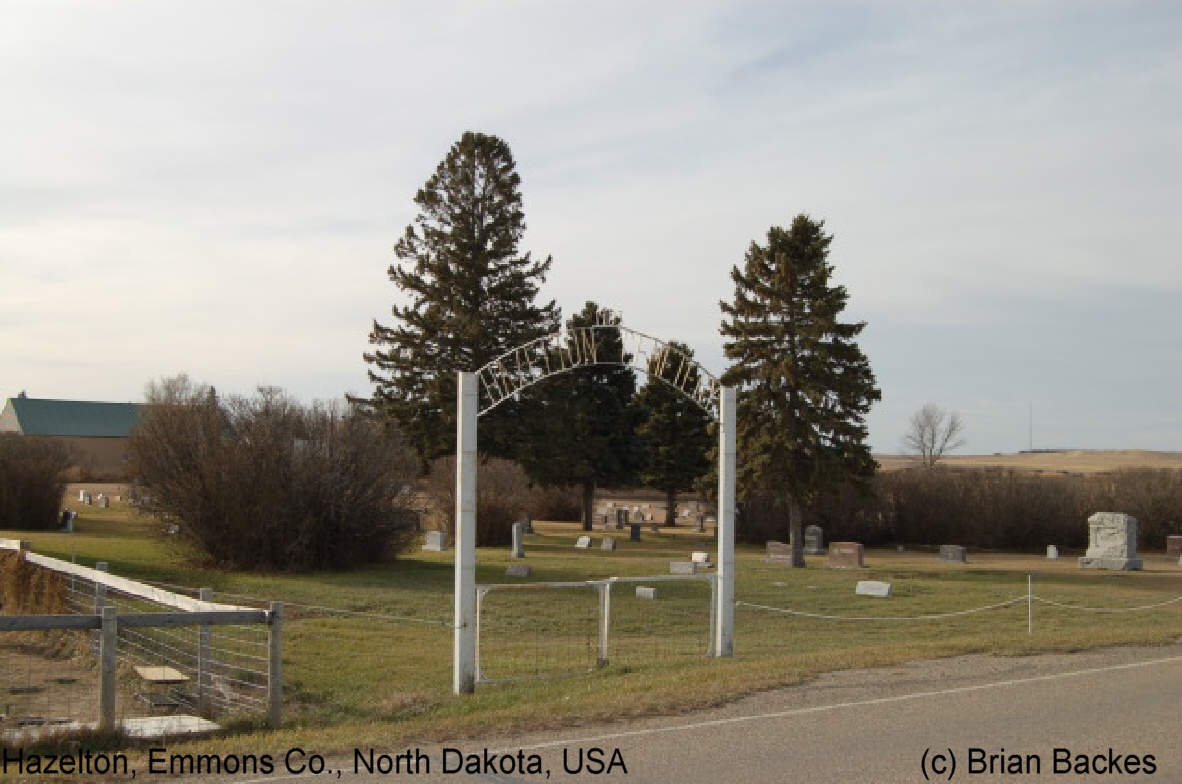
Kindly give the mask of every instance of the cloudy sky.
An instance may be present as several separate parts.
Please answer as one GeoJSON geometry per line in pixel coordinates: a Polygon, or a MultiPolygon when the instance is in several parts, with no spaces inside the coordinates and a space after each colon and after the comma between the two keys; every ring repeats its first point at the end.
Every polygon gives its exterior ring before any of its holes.
{"type": "Polygon", "coordinates": [[[884,394],[869,419],[874,449],[896,452],[909,414],[929,400],[961,412],[967,425],[965,453],[1026,449],[1031,409],[1034,447],[1182,449],[1182,151],[1182,5],[1166,2],[568,3],[0,2],[0,395],[136,401],[149,380],[183,371],[228,393],[276,384],[307,400],[368,391],[362,354],[372,319],[386,320],[398,290],[386,278],[393,240],[414,217],[413,195],[464,129],[497,134],[511,144],[522,178],[528,229],[523,248],[555,259],[543,292],[569,312],[589,298],[617,308],[631,328],[690,344],[710,369],[722,369],[718,300],[733,295],[728,273],[750,242],[802,212],[827,221],[837,278],[850,290],[849,317],[869,322],[861,338],[884,394]]]}

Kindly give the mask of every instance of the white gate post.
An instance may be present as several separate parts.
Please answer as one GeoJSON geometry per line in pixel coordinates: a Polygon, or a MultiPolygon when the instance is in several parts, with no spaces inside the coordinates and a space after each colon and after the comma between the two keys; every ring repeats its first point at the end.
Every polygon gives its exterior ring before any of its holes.
{"type": "Polygon", "coordinates": [[[718,554],[717,585],[717,602],[714,652],[717,657],[728,657],[733,655],[734,637],[734,594],[735,558],[734,553],[735,531],[736,413],[736,388],[722,386],[719,403],[719,475],[717,522],[718,554]]]}
{"type": "Polygon", "coordinates": [[[462,371],[457,377],[456,516],[455,534],[453,690],[455,694],[469,694],[474,692],[475,680],[475,608],[476,604],[475,577],[475,563],[477,468],[477,424],[478,406],[476,374],[462,371]]]}

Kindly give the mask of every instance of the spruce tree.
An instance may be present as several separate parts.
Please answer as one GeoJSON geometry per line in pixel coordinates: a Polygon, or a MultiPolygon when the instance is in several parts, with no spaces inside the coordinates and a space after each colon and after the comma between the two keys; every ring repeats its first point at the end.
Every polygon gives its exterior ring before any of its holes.
{"type": "MultiPolygon", "coordinates": [[[[603,328],[595,330],[597,364],[574,369],[547,379],[534,388],[539,407],[523,424],[530,447],[519,456],[530,478],[543,485],[579,484],[582,488],[582,513],[584,530],[591,530],[593,497],[597,486],[621,486],[636,483],[643,456],[636,435],[639,413],[634,403],[636,381],[633,369],[617,364],[629,362],[619,330],[603,328]]],[[[568,329],[603,324],[619,325],[619,318],[588,301],[582,310],[568,320],[568,329]]]]}
{"type": "MultiPolygon", "coordinates": [[[[661,490],[666,496],[666,525],[676,525],[676,494],[693,489],[695,480],[710,470],[708,454],[711,445],[708,433],[708,416],[700,407],[671,385],[681,366],[676,362],[659,363],[655,358],[649,362],[649,380],[637,395],[636,402],[644,419],[638,428],[645,464],[640,476],[645,485],[661,490]]],[[[684,344],[671,342],[669,348],[692,360],[694,351],[684,344]]],[[[697,366],[692,366],[684,382],[685,388],[692,388],[697,384],[699,372],[697,366]]]]}
{"type": "Polygon", "coordinates": [[[802,513],[821,491],[848,482],[860,483],[872,477],[876,466],[869,450],[865,420],[872,403],[881,397],[867,359],[855,341],[866,322],[844,323],[838,320],[849,298],[845,287],[829,283],[834,268],[827,262],[832,235],[824,234],[823,223],[798,214],[789,229],[770,227],[764,247],[752,241],[743,269],[731,268],[735,287],[733,303],[721,302],[725,356],[733,362],[723,376],[723,384],[739,386],[737,437],[741,461],[738,473],[740,498],[757,490],[770,491],[781,510],[788,512],[794,566],[803,566],[802,513]]]}
{"type": "MultiPolygon", "coordinates": [[[[534,304],[552,259],[537,261],[517,250],[525,229],[519,176],[508,144],[495,136],[465,131],[414,198],[420,212],[393,248],[398,261],[389,267],[388,276],[400,289],[405,303],[392,306],[395,323],[390,327],[374,322],[368,341],[378,347],[364,355],[375,387],[370,403],[379,415],[396,420],[424,461],[455,450],[456,372],[472,371],[517,345],[557,330],[561,315],[553,301],[543,305],[534,304]]],[[[481,452],[512,457],[514,423],[520,418],[522,403],[511,402],[501,406],[481,423],[481,452]]]]}

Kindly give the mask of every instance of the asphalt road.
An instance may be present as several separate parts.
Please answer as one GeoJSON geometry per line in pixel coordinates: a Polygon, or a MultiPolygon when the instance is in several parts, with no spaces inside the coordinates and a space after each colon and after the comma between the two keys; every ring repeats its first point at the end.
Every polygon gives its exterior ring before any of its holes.
{"type": "MultiPolygon", "coordinates": [[[[1182,783],[1182,644],[1157,648],[1118,648],[1075,654],[1005,658],[973,656],[830,674],[806,685],[756,695],[715,710],[628,723],[454,744],[462,753],[482,756],[485,749],[513,757],[515,767],[477,773],[445,773],[442,766],[457,767],[460,754],[426,746],[416,772],[399,774],[354,774],[355,757],[328,756],[325,775],[294,777],[281,768],[271,776],[222,778],[218,781],[283,782],[311,781],[534,782],[547,780],[545,774],[520,773],[519,761],[535,755],[552,782],[663,782],[723,784],[731,782],[806,782],[810,784],[890,784],[930,781],[1011,782],[1017,781],[1102,782],[1146,779],[1182,783]],[[569,774],[564,767],[575,767],[582,750],[582,772],[569,774]],[[990,769],[989,755],[1002,755],[990,769]]],[[[394,763],[402,748],[374,749],[373,764],[394,763]]]]}

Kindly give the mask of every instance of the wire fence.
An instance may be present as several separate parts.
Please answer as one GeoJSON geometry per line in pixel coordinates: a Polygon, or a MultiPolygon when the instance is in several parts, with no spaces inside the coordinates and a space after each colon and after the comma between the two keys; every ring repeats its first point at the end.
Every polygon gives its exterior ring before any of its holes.
{"type": "Polygon", "coordinates": [[[715,620],[716,575],[702,574],[693,576],[615,577],[604,580],[477,585],[476,683],[554,678],[585,674],[609,665],[631,668],[661,664],[678,657],[711,655],[715,620]]]}
{"type": "Polygon", "coordinates": [[[28,552],[26,543],[0,539],[0,551],[7,551],[0,641],[5,665],[2,679],[7,695],[26,699],[6,705],[5,717],[16,717],[16,725],[98,722],[101,727],[140,718],[187,715],[225,722],[265,719],[275,726],[279,721],[281,700],[281,641],[282,607],[274,602],[267,611],[242,606],[215,604],[207,588],[195,599],[109,574],[101,562],[93,569],[28,552]]]}

